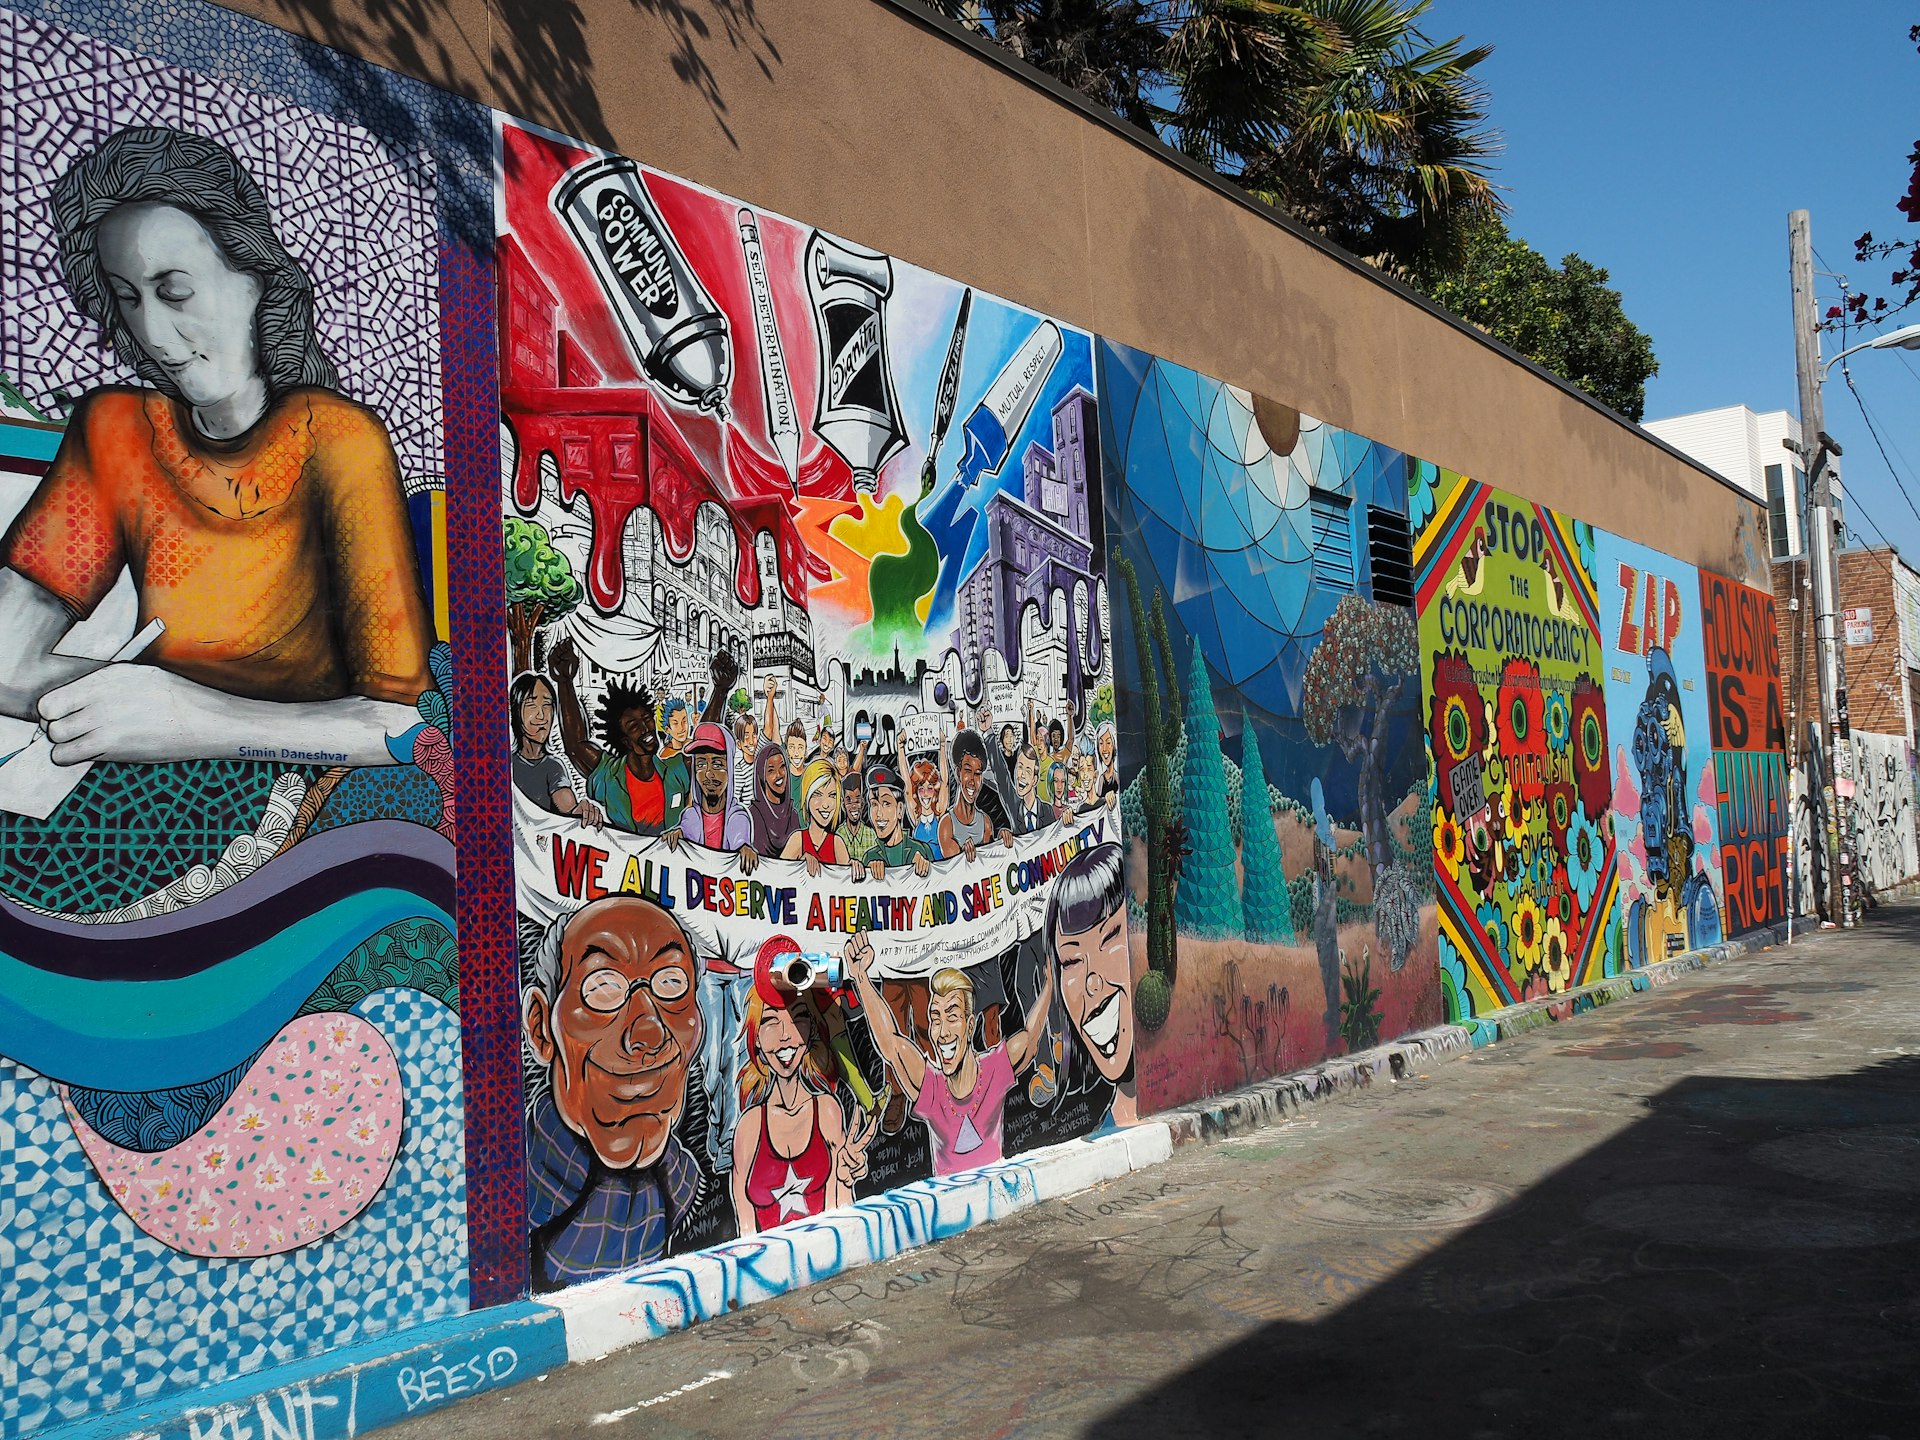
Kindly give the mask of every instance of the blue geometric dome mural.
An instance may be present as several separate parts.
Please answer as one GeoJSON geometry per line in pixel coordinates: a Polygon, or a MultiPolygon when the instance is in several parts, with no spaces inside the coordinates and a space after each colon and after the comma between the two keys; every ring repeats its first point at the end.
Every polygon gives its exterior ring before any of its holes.
{"type": "Polygon", "coordinates": [[[1367,534],[1369,506],[1405,515],[1407,460],[1401,453],[1309,418],[1294,417],[1293,433],[1262,419],[1249,392],[1104,340],[1099,346],[1103,453],[1119,486],[1115,520],[1156,574],[1141,577],[1146,590],[1158,583],[1186,631],[1197,639],[1214,670],[1251,702],[1276,715],[1298,715],[1302,675],[1326,620],[1344,593],[1372,596],[1367,534]],[[1322,541],[1345,551],[1351,584],[1315,577],[1315,492],[1325,512],[1346,517],[1346,532],[1322,541]],[[1284,454],[1275,449],[1275,440],[1293,442],[1284,454]]]}

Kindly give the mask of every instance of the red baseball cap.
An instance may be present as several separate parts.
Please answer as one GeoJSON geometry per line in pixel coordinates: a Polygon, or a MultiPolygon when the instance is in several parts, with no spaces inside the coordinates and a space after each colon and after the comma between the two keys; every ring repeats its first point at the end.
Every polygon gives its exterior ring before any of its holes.
{"type": "Polygon", "coordinates": [[[685,753],[708,752],[726,753],[727,741],[723,730],[716,722],[703,722],[694,728],[685,753]]]}

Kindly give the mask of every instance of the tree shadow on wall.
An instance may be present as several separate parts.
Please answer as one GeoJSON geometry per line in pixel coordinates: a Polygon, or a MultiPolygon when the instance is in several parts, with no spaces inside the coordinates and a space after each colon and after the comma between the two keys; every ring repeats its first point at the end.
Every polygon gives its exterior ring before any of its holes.
{"type": "MultiPolygon", "coordinates": [[[[483,71],[492,78],[492,93],[469,96],[603,147],[616,146],[599,98],[600,81],[588,59],[588,18],[580,0],[489,0],[491,35],[453,23],[446,0],[385,0],[374,6],[359,0],[301,0],[288,19],[308,36],[347,52],[388,55],[399,68],[439,86],[452,87],[456,77],[483,71]]],[[[727,98],[709,56],[720,46],[746,54],[769,81],[783,58],[759,14],[757,0],[624,0],[635,19],[601,26],[596,35],[603,63],[613,49],[635,55],[668,54],[675,79],[703,101],[719,129],[736,147],[727,98]]],[[[321,51],[311,59],[316,72],[346,100],[367,100],[391,78],[321,51]]]]}
{"type": "MultiPolygon", "coordinates": [[[[1384,1435],[1461,1436],[1887,1436],[1920,1434],[1920,1214],[1911,1199],[1920,1182],[1920,1057],[1903,1057],[1834,1078],[1786,1081],[1695,1076],[1650,1099],[1645,1120],[1487,1215],[1437,1251],[1317,1323],[1272,1322],[1088,1426],[1089,1437],[1384,1435]]],[[[1367,1197],[1389,1229],[1395,1191],[1382,1187],[1367,1197]]],[[[1416,1208],[1426,1180],[1409,1175],[1406,1191],[1416,1208]]]]}

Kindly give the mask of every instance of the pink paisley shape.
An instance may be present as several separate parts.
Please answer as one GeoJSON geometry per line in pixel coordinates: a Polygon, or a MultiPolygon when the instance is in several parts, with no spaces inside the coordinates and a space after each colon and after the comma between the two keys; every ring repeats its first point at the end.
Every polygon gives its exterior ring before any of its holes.
{"type": "Polygon", "coordinates": [[[438,727],[428,725],[416,737],[413,750],[413,762],[436,782],[441,793],[443,806],[440,822],[436,828],[449,840],[455,839],[454,778],[454,762],[448,738],[438,727]]]}
{"type": "Polygon", "coordinates": [[[85,1152],[113,1198],[143,1232],[173,1250],[205,1258],[247,1258],[291,1251],[339,1230],[365,1209],[386,1183],[401,1145],[404,1109],[399,1068],[390,1046],[373,1025],[350,1014],[325,1014],[296,1018],[275,1037],[220,1110],[195,1134],[167,1151],[148,1153],[121,1148],[95,1132],[67,1101],[66,1111],[85,1152]]]}

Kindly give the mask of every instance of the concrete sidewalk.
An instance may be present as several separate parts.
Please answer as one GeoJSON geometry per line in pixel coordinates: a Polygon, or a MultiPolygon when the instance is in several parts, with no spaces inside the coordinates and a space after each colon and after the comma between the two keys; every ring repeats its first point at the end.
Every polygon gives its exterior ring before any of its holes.
{"type": "Polygon", "coordinates": [[[1826,934],[1685,976],[1657,993],[1357,1092],[1257,1134],[1179,1150],[1170,1162],[899,1259],[393,1429],[396,1440],[602,1435],[750,1437],[1280,1435],[1290,1434],[1892,1436],[1920,1431],[1920,1209],[1920,906],[1905,904],[1852,935],[1826,934]]]}

